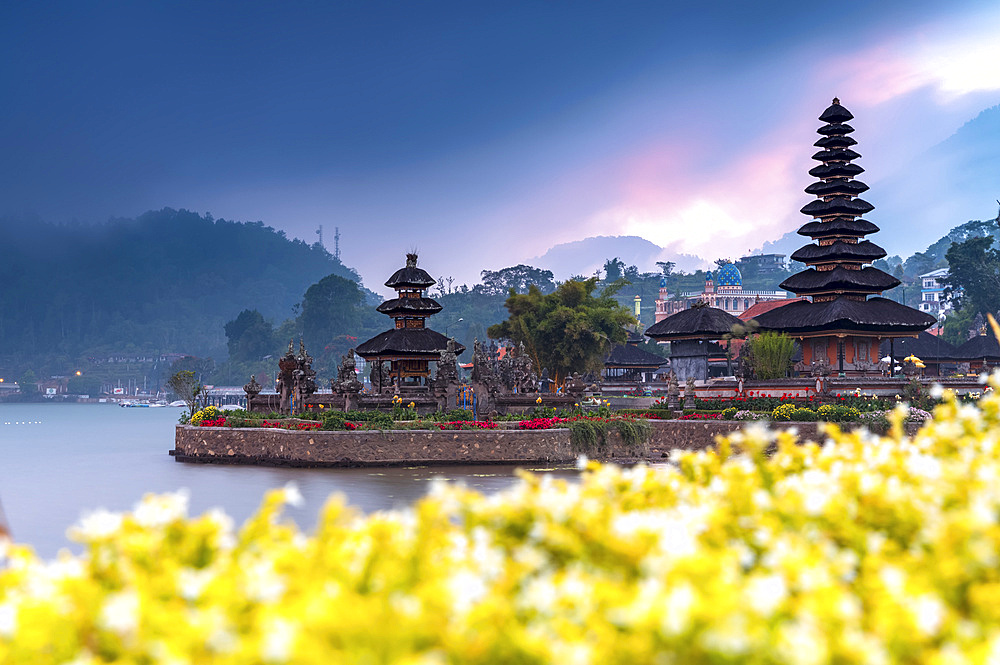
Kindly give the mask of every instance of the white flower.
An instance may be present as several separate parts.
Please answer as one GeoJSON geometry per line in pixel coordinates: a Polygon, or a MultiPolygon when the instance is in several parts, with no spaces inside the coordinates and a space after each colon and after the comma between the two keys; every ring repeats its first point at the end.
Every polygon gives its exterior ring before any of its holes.
{"type": "Polygon", "coordinates": [[[939,600],[928,594],[924,594],[919,597],[913,602],[912,609],[917,627],[922,632],[926,635],[932,636],[937,634],[944,619],[944,608],[942,604],[939,600]]]}
{"type": "Polygon", "coordinates": [[[139,525],[149,528],[157,528],[162,527],[187,516],[189,497],[189,493],[185,488],[176,492],[157,495],[148,493],[136,506],[133,512],[135,520],[139,525]]]}
{"type": "Polygon", "coordinates": [[[16,632],[17,626],[17,607],[9,602],[0,603],[0,637],[7,638],[12,638],[16,632]]]}
{"type": "Polygon", "coordinates": [[[297,485],[294,481],[290,481],[283,487],[284,495],[284,502],[292,507],[299,508],[305,504],[304,499],[297,485]]]}
{"type": "Polygon", "coordinates": [[[931,387],[929,391],[930,396],[935,399],[940,399],[944,393],[944,389],[942,385],[938,383],[934,383],[931,387]]]}
{"type": "Polygon", "coordinates": [[[784,601],[787,596],[787,586],[783,577],[778,574],[763,576],[756,576],[749,579],[746,588],[746,594],[750,607],[763,616],[770,616],[784,601]]]}
{"type": "Polygon", "coordinates": [[[285,583],[281,576],[275,572],[272,561],[258,561],[246,568],[246,576],[244,582],[244,589],[247,596],[251,599],[266,602],[274,602],[282,596],[285,590],[285,583]]]}
{"type": "Polygon", "coordinates": [[[276,618],[265,623],[263,627],[264,632],[261,641],[261,658],[268,662],[285,662],[289,660],[296,635],[296,625],[286,619],[276,618]]]}
{"type": "Polygon", "coordinates": [[[209,569],[182,568],[179,572],[177,579],[180,594],[185,600],[192,601],[200,597],[205,587],[213,576],[213,572],[209,569]]]}
{"type": "Polygon", "coordinates": [[[101,509],[84,514],[76,527],[71,528],[69,532],[71,536],[83,540],[99,540],[109,537],[118,531],[121,525],[123,517],[121,513],[116,513],[101,509]]]}
{"type": "Polygon", "coordinates": [[[138,628],[139,618],[139,596],[133,591],[123,591],[108,596],[100,613],[99,625],[108,630],[120,634],[128,634],[133,632],[138,628]]]}
{"type": "Polygon", "coordinates": [[[587,468],[588,460],[587,456],[582,454],[577,457],[576,464],[576,468],[579,470],[584,470],[587,468]]]}

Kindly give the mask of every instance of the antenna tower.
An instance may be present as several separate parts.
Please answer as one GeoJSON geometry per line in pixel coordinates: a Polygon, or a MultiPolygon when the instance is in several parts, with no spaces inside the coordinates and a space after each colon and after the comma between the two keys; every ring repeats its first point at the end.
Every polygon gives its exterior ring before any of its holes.
{"type": "Polygon", "coordinates": [[[339,227],[335,227],[335,236],[334,234],[335,246],[334,257],[339,261],[341,258],[339,243],[340,236],[339,231],[339,227]]]}
{"type": "Polygon", "coordinates": [[[322,225],[319,225],[318,230],[317,228],[316,233],[318,236],[318,242],[322,247],[323,245],[323,229],[322,225]]]}

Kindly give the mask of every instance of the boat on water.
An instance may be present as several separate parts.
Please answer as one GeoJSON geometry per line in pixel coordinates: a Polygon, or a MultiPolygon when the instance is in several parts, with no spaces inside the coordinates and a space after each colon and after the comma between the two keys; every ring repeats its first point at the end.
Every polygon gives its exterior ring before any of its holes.
{"type": "MultiPolygon", "coordinates": [[[[153,402],[145,401],[123,401],[118,404],[124,408],[162,408],[168,406],[165,401],[157,401],[153,402]]],[[[172,407],[173,404],[168,405],[172,407]]],[[[183,405],[182,401],[181,405],[183,405]]]]}

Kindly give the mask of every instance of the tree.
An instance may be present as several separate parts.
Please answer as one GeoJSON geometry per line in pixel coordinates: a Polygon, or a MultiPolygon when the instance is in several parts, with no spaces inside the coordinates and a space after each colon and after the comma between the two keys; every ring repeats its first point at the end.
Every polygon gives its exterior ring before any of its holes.
{"type": "Polygon", "coordinates": [[[614,344],[625,342],[627,335],[624,326],[635,324],[635,320],[627,308],[620,306],[613,297],[615,289],[610,287],[603,290],[598,298],[592,295],[597,285],[597,277],[584,280],[563,282],[553,293],[544,294],[535,286],[530,287],[527,294],[512,294],[504,304],[510,316],[507,320],[488,329],[489,337],[509,340],[515,344],[523,343],[539,367],[547,368],[557,382],[571,372],[601,372],[604,358],[614,344]]]}
{"type": "Polygon", "coordinates": [[[616,282],[624,278],[624,273],[625,263],[616,257],[615,258],[607,260],[604,265],[605,281],[609,283],[616,282]]]}
{"type": "Polygon", "coordinates": [[[203,390],[201,382],[196,379],[195,372],[191,370],[182,370],[177,372],[168,379],[167,384],[168,388],[180,399],[186,403],[189,409],[189,414],[194,414],[197,409],[197,401],[203,390]]]}
{"type": "Polygon", "coordinates": [[[28,368],[22,375],[17,383],[21,394],[25,396],[35,396],[38,392],[38,380],[34,371],[28,368]]]}
{"type": "Polygon", "coordinates": [[[256,310],[249,310],[245,309],[234,319],[226,323],[224,328],[228,343],[230,360],[237,362],[256,361],[273,352],[277,342],[272,324],[264,319],[263,315],[256,310]]]}
{"type": "Polygon", "coordinates": [[[957,347],[965,343],[969,338],[969,330],[973,327],[976,315],[976,312],[971,308],[962,308],[952,312],[945,320],[942,331],[942,338],[949,343],[957,347]]]}
{"type": "Polygon", "coordinates": [[[655,263],[661,270],[663,277],[669,277],[675,267],[675,263],[668,261],[659,261],[655,263]]]}
{"type": "Polygon", "coordinates": [[[949,266],[949,274],[942,281],[946,282],[945,294],[952,299],[955,308],[969,308],[972,313],[988,314],[1000,311],[1000,251],[993,247],[993,237],[972,237],[964,242],[953,244],[945,253],[949,266]]]}
{"type": "Polygon", "coordinates": [[[305,293],[301,305],[301,314],[299,318],[303,337],[308,349],[320,350],[337,336],[347,334],[357,334],[367,311],[364,294],[356,282],[331,274],[309,287],[305,293]]]}
{"type": "Polygon", "coordinates": [[[520,264],[519,265],[502,269],[498,271],[482,270],[481,275],[481,285],[477,285],[473,290],[479,289],[480,292],[486,295],[508,295],[511,289],[518,293],[523,293],[527,291],[530,285],[534,285],[544,293],[550,293],[555,289],[554,276],[551,271],[520,264]]]}

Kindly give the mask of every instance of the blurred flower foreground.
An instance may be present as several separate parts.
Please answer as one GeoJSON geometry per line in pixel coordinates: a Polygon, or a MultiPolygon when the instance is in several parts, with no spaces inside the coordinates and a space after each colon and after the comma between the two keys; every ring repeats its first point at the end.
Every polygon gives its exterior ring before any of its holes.
{"type": "Polygon", "coordinates": [[[258,514],[237,530],[222,513],[187,518],[184,495],[147,496],[131,514],[92,513],[71,531],[86,552],[42,562],[25,546],[7,546],[0,578],[0,663],[724,663],[997,663],[1000,655],[1000,398],[994,390],[975,405],[960,405],[948,397],[912,441],[902,434],[900,409],[889,437],[841,433],[831,425],[827,446],[797,445],[792,437],[752,428],[721,443],[717,452],[678,454],[675,467],[623,469],[592,464],[578,484],[527,476],[511,491],[487,497],[443,483],[410,509],[361,517],[336,497],[327,504],[311,537],[281,518],[282,506],[300,499],[292,487],[269,493],[258,514]]]}

